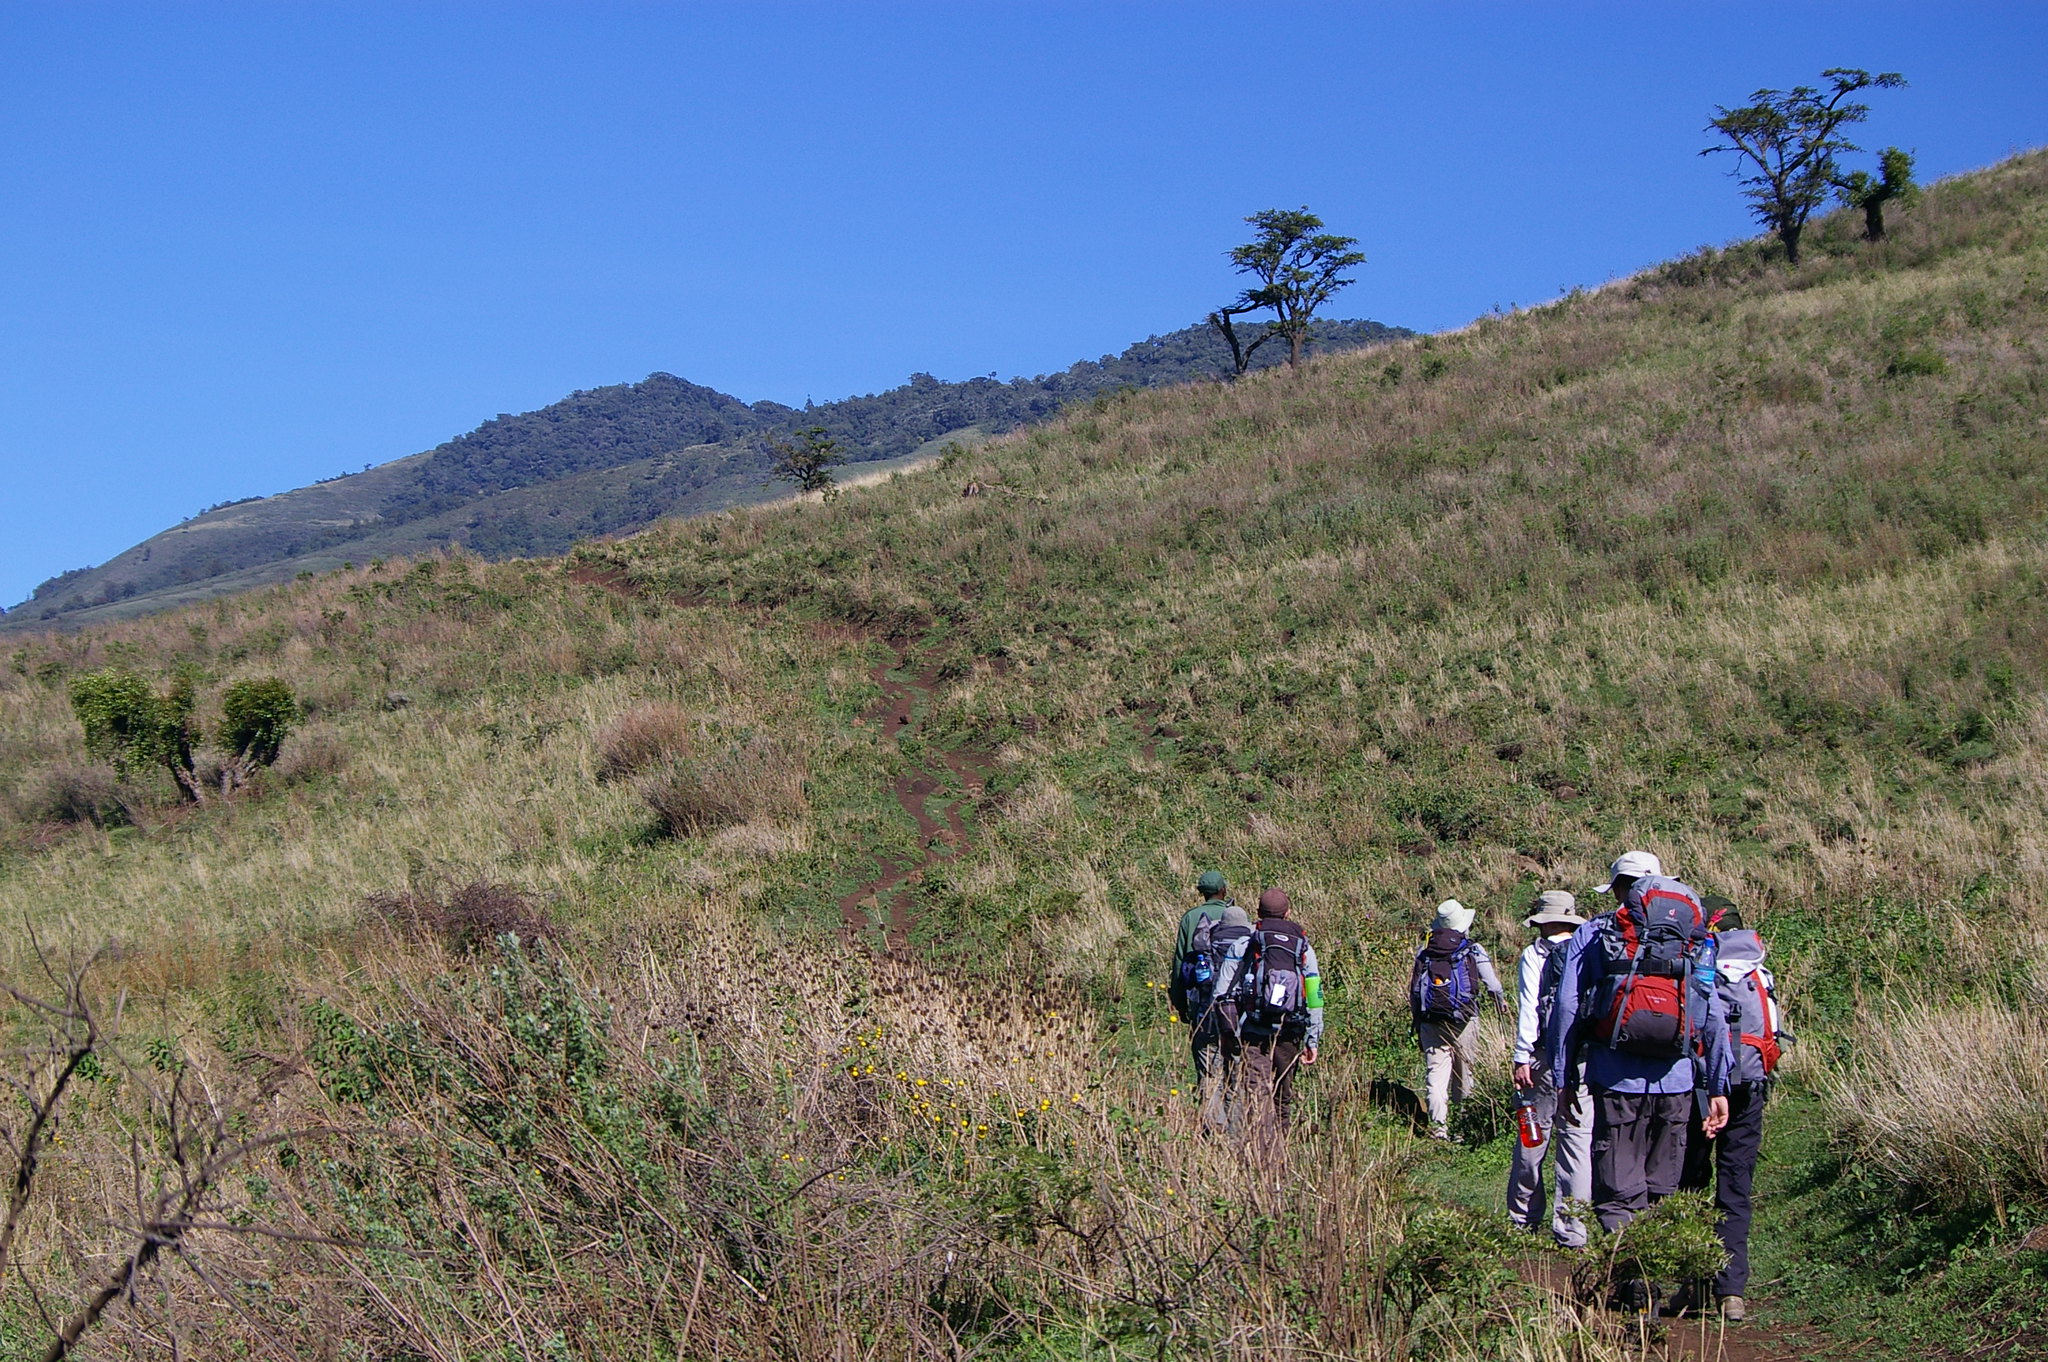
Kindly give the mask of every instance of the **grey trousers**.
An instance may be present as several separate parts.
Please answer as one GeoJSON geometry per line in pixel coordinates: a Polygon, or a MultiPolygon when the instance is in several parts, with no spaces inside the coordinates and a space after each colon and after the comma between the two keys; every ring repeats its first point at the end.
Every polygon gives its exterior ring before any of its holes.
{"type": "Polygon", "coordinates": [[[1477,1056],[1477,1027],[1474,1018],[1459,1024],[1439,1023],[1425,1019],[1418,1022],[1418,1036],[1425,1064],[1428,1118],[1433,1127],[1441,1129],[1447,1126],[1449,1101],[1464,1101],[1474,1091],[1477,1056]]]}
{"type": "Polygon", "coordinates": [[[1543,1227],[1546,1209],[1546,1193],[1543,1169],[1546,1156],[1554,1154],[1556,1203],[1549,1222],[1554,1241],[1567,1248],[1584,1248],[1586,1241],[1585,1225],[1565,1208],[1566,1199],[1585,1205],[1592,1202],[1593,1099],[1585,1087],[1580,1087],[1574,1107],[1560,1114],[1558,1110],[1558,1094],[1540,1074],[1537,1087],[1518,1093],[1518,1101],[1529,1106],[1547,1138],[1535,1147],[1526,1147],[1516,1138],[1507,1189],[1507,1210],[1513,1223],[1532,1232],[1543,1227]]]}
{"type": "Polygon", "coordinates": [[[1593,1173],[1593,1208],[1600,1225],[1609,1232],[1626,1224],[1655,1201],[1679,1189],[1694,1094],[1638,1094],[1594,1090],[1593,1173]]]}
{"type": "Polygon", "coordinates": [[[1191,1034],[1191,1050],[1195,1071],[1201,1118],[1207,1128],[1220,1132],[1226,1128],[1226,1095],[1235,1075],[1241,1048],[1237,1038],[1222,1028],[1214,1016],[1194,1027],[1191,1034]]]}

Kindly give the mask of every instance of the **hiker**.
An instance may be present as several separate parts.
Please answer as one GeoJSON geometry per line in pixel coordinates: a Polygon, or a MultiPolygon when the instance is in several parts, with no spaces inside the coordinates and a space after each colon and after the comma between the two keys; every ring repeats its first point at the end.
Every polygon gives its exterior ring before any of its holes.
{"type": "MultiPolygon", "coordinates": [[[[1545,1046],[1545,1060],[1562,1107],[1575,1105],[1582,1082],[1594,1105],[1592,1207],[1603,1229],[1614,1231],[1678,1187],[1696,1086],[1705,1091],[1701,1136],[1711,1141],[1728,1122],[1729,1051],[1725,1012],[1714,979],[1714,950],[1699,897],[1689,886],[1664,874],[1660,860],[1649,852],[1629,851],[1611,864],[1609,881],[1594,892],[1614,895],[1615,908],[1578,927],[1565,945],[1562,972],[1545,1046]]],[[[1614,1304],[1641,1312],[1651,1309],[1652,1284],[1638,1279],[1618,1284],[1614,1304]]]]}
{"type": "Polygon", "coordinates": [[[1518,966],[1518,1004],[1511,1076],[1531,1134],[1517,1139],[1507,1187],[1507,1208],[1512,1223],[1533,1233],[1542,1229],[1546,1207],[1543,1167],[1546,1155],[1553,1153],[1556,1205],[1549,1222],[1555,1243],[1570,1249],[1584,1249],[1587,1235],[1583,1223],[1567,1209],[1566,1200],[1587,1204],[1591,1199],[1592,1100],[1573,1076],[1578,1100],[1560,1110],[1559,1093],[1545,1067],[1537,1062],[1539,1042],[1554,1007],[1563,972],[1564,945],[1577,928],[1586,924],[1571,893],[1560,890],[1543,890],[1523,924],[1537,931],[1537,937],[1521,954],[1518,966]]]}
{"type": "Polygon", "coordinates": [[[1723,1319],[1738,1323],[1746,1317],[1745,1293],[1749,1274],[1748,1246],[1753,1178],[1762,1140],[1764,1108],[1782,1049],[1794,1039],[1783,1027],[1772,972],[1762,964],[1769,952],[1756,931],[1745,928],[1737,906],[1722,896],[1711,895],[1703,902],[1717,939],[1716,987],[1727,1015],[1726,1031],[1733,1059],[1727,1093],[1727,1122],[1717,1139],[1703,1138],[1704,1093],[1696,1102],[1680,1186],[1691,1190],[1714,1185],[1718,1235],[1729,1259],[1711,1285],[1723,1319]]]}
{"type": "Polygon", "coordinates": [[[1466,1100],[1474,1089],[1477,1062],[1477,1021],[1482,987],[1492,995],[1495,1008],[1504,1017],[1510,1014],[1497,973],[1485,948],[1469,935],[1475,913],[1453,898],[1439,903],[1426,945],[1417,953],[1411,976],[1411,1022],[1424,1057],[1430,1138],[1449,1141],[1449,1102],[1466,1100]]]}
{"type": "Polygon", "coordinates": [[[1232,942],[1250,935],[1250,915],[1229,899],[1227,882],[1219,870],[1204,870],[1196,882],[1203,901],[1186,911],[1180,921],[1174,962],[1168,985],[1169,999],[1179,1019],[1190,1027],[1190,1043],[1202,1119],[1212,1129],[1222,1129],[1224,1119],[1224,1088],[1237,1063],[1238,1038],[1223,1025],[1221,1015],[1214,1005],[1216,975],[1232,942]]]}
{"type": "Polygon", "coordinates": [[[1272,1141],[1282,1134],[1290,1115],[1296,1069],[1315,1064],[1324,1026],[1322,983],[1316,953],[1298,923],[1291,918],[1291,898],[1283,889],[1269,888],[1259,897],[1259,917],[1251,932],[1232,944],[1217,980],[1216,995],[1225,1013],[1225,1025],[1238,1036],[1241,1056],[1237,1081],[1250,1100],[1246,1126],[1258,1137],[1272,1141]]]}

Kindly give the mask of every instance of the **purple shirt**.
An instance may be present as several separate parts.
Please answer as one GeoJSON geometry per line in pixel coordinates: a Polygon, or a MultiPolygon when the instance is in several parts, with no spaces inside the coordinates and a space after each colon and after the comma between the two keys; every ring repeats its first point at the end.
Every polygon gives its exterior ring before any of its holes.
{"type": "Polygon", "coordinates": [[[1570,1060],[1582,1050],[1586,1059],[1585,1077],[1588,1087],[1601,1092],[1675,1094],[1703,1088],[1710,1097],[1727,1094],[1731,1063],[1725,1005],[1713,985],[1692,977],[1685,982],[1690,997],[1704,997],[1704,1066],[1697,1066],[1690,1052],[1670,1061],[1636,1055],[1594,1041],[1590,1031],[1591,1017],[1581,1012],[1582,974],[1598,968],[1597,934],[1613,921],[1612,913],[1595,918],[1577,929],[1566,944],[1563,971],[1549,1030],[1545,1033],[1546,1061],[1558,1089],[1565,1088],[1570,1060]]]}

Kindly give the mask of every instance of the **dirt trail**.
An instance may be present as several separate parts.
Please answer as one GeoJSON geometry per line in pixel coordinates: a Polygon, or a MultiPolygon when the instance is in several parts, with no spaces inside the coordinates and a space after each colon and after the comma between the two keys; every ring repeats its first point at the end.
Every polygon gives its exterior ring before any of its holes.
{"type": "MultiPolygon", "coordinates": [[[[986,751],[966,746],[933,750],[892,782],[892,795],[917,827],[919,855],[907,864],[876,856],[877,872],[838,901],[844,940],[853,945],[864,931],[881,924],[890,951],[904,949],[914,923],[913,890],[934,863],[962,854],[974,840],[968,815],[983,793],[994,760],[986,751]]],[[[869,673],[883,696],[861,716],[862,722],[875,727],[884,741],[900,744],[901,738],[919,730],[943,684],[934,670],[912,670],[910,641],[898,637],[885,640],[893,660],[874,664],[869,673]]],[[[568,569],[570,580],[625,595],[641,595],[641,590],[621,568],[578,563],[568,569]]],[[[817,631],[837,638],[860,637],[841,626],[819,625],[817,631]]],[[[677,594],[673,603],[690,606],[706,604],[702,599],[677,594]]]]}
{"type": "MultiPolygon", "coordinates": [[[[1806,1327],[1773,1325],[1768,1318],[1769,1306],[1763,1305],[1758,1321],[1726,1326],[1716,1314],[1634,1319],[1618,1315],[1605,1318],[1605,1335],[1644,1362],[1810,1362],[1843,1354],[1840,1342],[1806,1327]]],[[[1576,1298],[1567,1264],[1554,1257],[1533,1257],[1518,1260],[1513,1265],[1523,1280],[1564,1301],[1576,1298]]]]}
{"type": "MultiPolygon", "coordinates": [[[[892,781],[892,794],[917,827],[919,855],[913,863],[900,863],[877,856],[878,873],[844,896],[839,902],[843,935],[851,944],[884,913],[885,943],[892,952],[906,947],[913,924],[914,887],[934,863],[960,855],[973,841],[967,814],[982,795],[992,761],[987,754],[969,747],[937,748],[892,781]]],[[[918,732],[943,684],[932,670],[913,671],[908,641],[890,639],[894,661],[875,664],[869,675],[884,694],[862,717],[864,723],[878,725],[883,740],[899,744],[904,736],[918,732]]]]}

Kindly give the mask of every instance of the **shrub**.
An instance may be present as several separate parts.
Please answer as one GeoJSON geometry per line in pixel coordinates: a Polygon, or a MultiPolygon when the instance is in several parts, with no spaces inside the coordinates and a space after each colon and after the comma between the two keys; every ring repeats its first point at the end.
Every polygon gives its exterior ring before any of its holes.
{"type": "Polygon", "coordinates": [[[1838,1130],[1869,1166],[1904,1187],[1928,1191],[1963,1205],[2002,1204],[2008,1196],[2048,1202],[2048,1023],[2035,1014],[1989,1002],[1955,1007],[1928,1004],[1902,1007],[1888,1017],[1867,1016],[1858,1028],[1860,1042],[1852,1058],[1824,1079],[1823,1090],[1838,1130]]]}
{"type": "Polygon", "coordinates": [[[223,725],[220,739],[235,758],[265,766],[274,764],[284,741],[303,714],[288,684],[275,677],[260,679],[239,681],[228,687],[222,698],[223,725]]]}
{"type": "Polygon", "coordinates": [[[293,734],[285,744],[272,769],[276,778],[287,783],[296,783],[335,773],[346,767],[349,753],[348,746],[337,732],[330,728],[321,728],[314,731],[293,734]]]}
{"type": "Polygon", "coordinates": [[[110,667],[75,678],[69,692],[72,708],[83,730],[88,753],[111,764],[118,775],[125,776],[138,767],[163,766],[187,799],[197,801],[200,797],[193,774],[192,748],[201,735],[192,720],[196,679],[191,671],[182,669],[168,690],[159,696],[141,676],[123,667],[110,667]]]}
{"type": "Polygon", "coordinates": [[[641,783],[641,794],[668,836],[688,836],[741,822],[792,815],[802,811],[805,772],[802,760],[763,734],[728,745],[708,757],[673,760],[641,783]]]}
{"type": "Polygon", "coordinates": [[[673,704],[653,703],[628,711],[605,727],[598,736],[598,778],[602,781],[616,780],[639,773],[667,761],[689,754],[696,725],[689,712],[673,704]]]}
{"type": "Polygon", "coordinates": [[[515,887],[478,880],[456,889],[444,902],[421,890],[374,894],[365,903],[367,915],[407,937],[439,937],[461,950],[472,951],[490,945],[508,934],[528,946],[557,933],[549,916],[533,896],[515,887]]]}
{"type": "Polygon", "coordinates": [[[104,766],[81,764],[63,764],[43,769],[18,798],[19,815],[29,820],[68,823],[88,823],[97,827],[129,825],[134,821],[128,805],[130,794],[113,770],[104,766]]]}
{"type": "Polygon", "coordinates": [[[1621,1228],[1609,1233],[1588,1217],[1588,1245],[1574,1269],[1574,1283],[1582,1298],[1597,1298],[1613,1283],[1633,1279],[1668,1284],[1703,1280],[1712,1276],[1726,1263],[1726,1254],[1714,1230],[1716,1212],[1710,1195],[1688,1190],[1664,1198],[1621,1228]]]}

